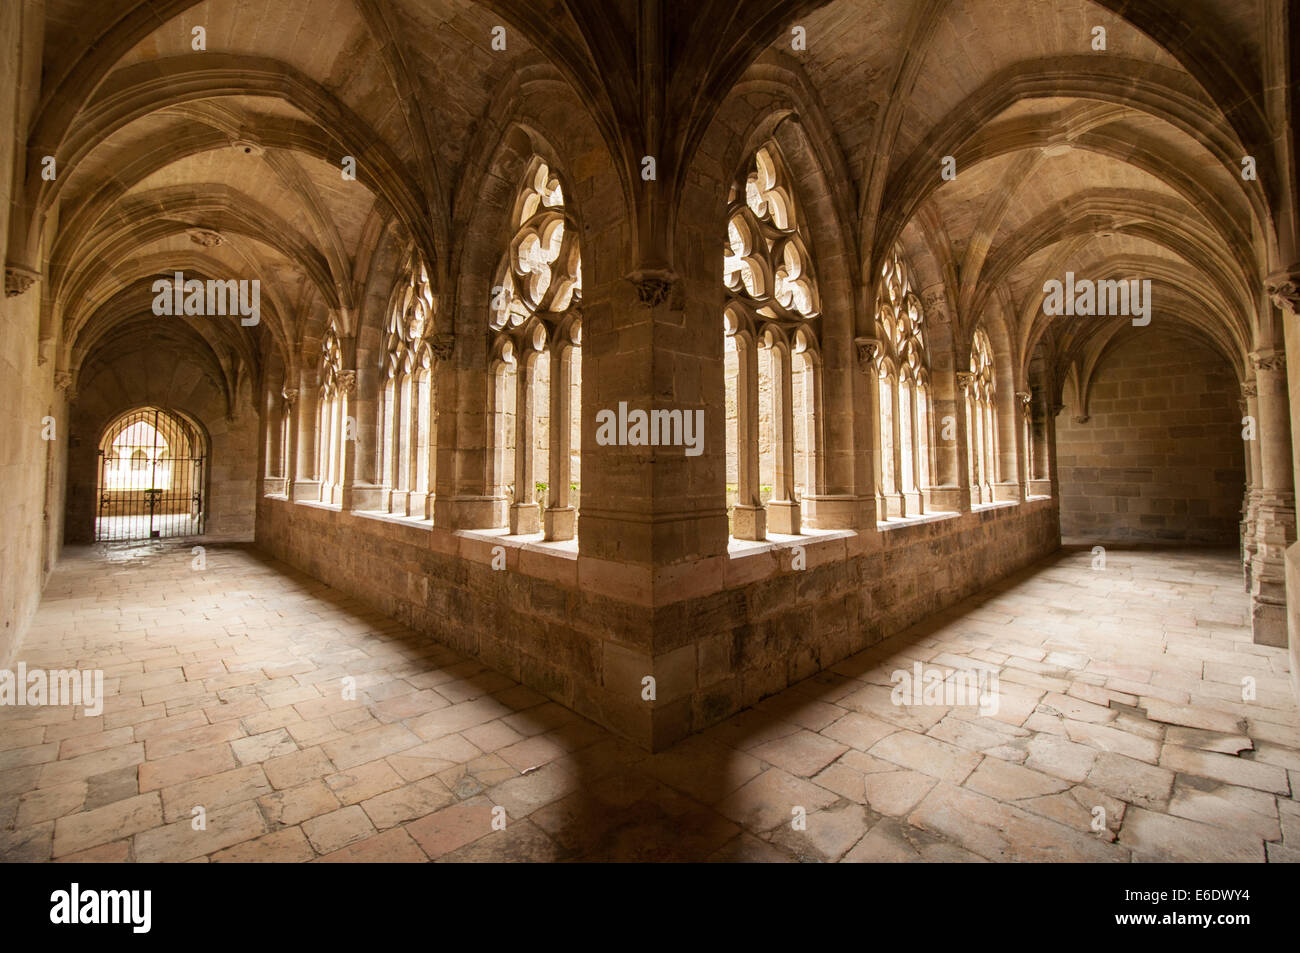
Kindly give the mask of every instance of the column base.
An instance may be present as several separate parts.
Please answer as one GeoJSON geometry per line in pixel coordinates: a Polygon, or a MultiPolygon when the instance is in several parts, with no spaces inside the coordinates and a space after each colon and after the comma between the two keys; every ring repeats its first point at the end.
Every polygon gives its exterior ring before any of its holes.
{"type": "Polygon", "coordinates": [[[452,496],[444,498],[435,496],[433,511],[434,523],[451,530],[497,529],[506,524],[506,501],[503,497],[475,496],[452,496]]]}
{"type": "Polygon", "coordinates": [[[321,498],[321,485],[319,481],[297,480],[292,483],[292,500],[297,501],[305,501],[318,502],[321,498]]]}
{"type": "Polygon", "coordinates": [[[384,487],[371,484],[357,484],[352,487],[352,508],[358,510],[373,511],[385,509],[385,495],[386,491],[384,487]]]}
{"type": "Polygon", "coordinates": [[[961,512],[969,510],[970,497],[968,491],[959,486],[950,486],[946,485],[928,488],[923,491],[927,511],[961,512]]]}
{"type": "Polygon", "coordinates": [[[992,497],[994,501],[1003,502],[1018,502],[1023,500],[1024,496],[1021,485],[1015,481],[1010,483],[997,483],[992,486],[992,497]]]}
{"type": "Polygon", "coordinates": [[[509,512],[508,528],[510,535],[526,535],[538,533],[541,529],[540,506],[536,503],[518,503],[511,506],[509,512]]]}
{"type": "Polygon", "coordinates": [[[1288,622],[1286,605],[1273,602],[1254,599],[1252,603],[1252,641],[1257,644],[1284,648],[1288,646],[1288,622]]]}
{"type": "Polygon", "coordinates": [[[738,505],[733,508],[732,515],[732,530],[731,535],[738,539],[757,541],[766,540],[767,517],[765,508],[761,506],[738,505]]]}
{"type": "Polygon", "coordinates": [[[575,535],[577,510],[573,507],[549,507],[542,513],[544,539],[557,541],[573,539],[575,535]]]}
{"type": "Polygon", "coordinates": [[[876,522],[876,500],[874,496],[865,497],[818,495],[805,495],[801,501],[803,512],[802,525],[815,529],[841,530],[846,529],[857,530],[874,529],[876,522]]]}
{"type": "Polygon", "coordinates": [[[768,531],[788,535],[799,535],[801,531],[801,508],[798,502],[788,501],[771,501],[767,504],[768,516],[768,531]]]}

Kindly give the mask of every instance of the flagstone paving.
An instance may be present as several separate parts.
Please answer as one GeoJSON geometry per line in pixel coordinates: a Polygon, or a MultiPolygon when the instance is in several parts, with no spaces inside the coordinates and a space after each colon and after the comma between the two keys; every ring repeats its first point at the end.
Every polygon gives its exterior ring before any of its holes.
{"type": "Polygon", "coordinates": [[[103,669],[106,699],[96,718],[70,707],[0,707],[0,858],[9,861],[533,861],[566,860],[859,861],[1300,861],[1300,725],[1284,650],[1252,644],[1236,553],[1210,550],[1112,550],[1100,571],[1086,548],[1064,552],[659,754],[650,755],[552,702],[244,546],[208,546],[202,570],[188,545],[149,543],[69,551],[52,578],[19,659],[30,668],[103,669]],[[892,704],[892,674],[919,664],[948,678],[975,667],[995,674],[997,709],[982,715],[978,705],[892,704]]]}

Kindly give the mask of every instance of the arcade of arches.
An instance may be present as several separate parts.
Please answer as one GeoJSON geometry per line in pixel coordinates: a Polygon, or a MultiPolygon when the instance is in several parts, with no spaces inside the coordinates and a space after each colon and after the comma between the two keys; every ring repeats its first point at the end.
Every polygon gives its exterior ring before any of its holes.
{"type": "MultiPolygon", "coordinates": [[[[0,170],[6,292],[0,316],[0,666],[63,644],[68,664],[98,657],[81,622],[60,643],[42,605],[115,551],[87,549],[107,519],[128,519],[127,487],[152,500],[182,478],[188,502],[166,517],[208,549],[203,593],[265,565],[418,634],[407,659],[451,652],[645,750],[660,751],[775,696],[862,675],[859,656],[945,620],[972,638],[970,658],[922,633],[908,659],[1011,667],[1034,699],[1000,721],[1028,735],[1066,710],[1068,724],[1138,718],[1168,748],[1281,771],[1270,797],[1297,797],[1300,576],[1294,500],[1300,391],[1287,361],[1300,346],[1300,193],[1296,148],[1300,7],[1294,0],[918,0],[518,0],[13,0],[0,6],[0,170]],[[1150,613],[1094,620],[1127,633],[1086,663],[1056,627],[1074,611],[1066,598],[1005,641],[985,600],[1071,569],[1082,599],[1136,566],[1150,574],[1138,593],[1203,600],[1183,627],[1150,613]],[[1236,749],[1190,736],[1264,724],[1236,749]],[[1051,280],[1082,289],[1063,314],[1048,313],[1051,280]],[[1195,648],[1200,667],[1191,687],[1176,648],[1195,648]],[[1243,675],[1261,682],[1253,702],[1231,698],[1243,675]],[[1227,561],[1235,564],[1235,587],[1215,588],[1227,561]],[[125,416],[148,408],[149,433],[125,416]]],[[[227,665],[210,689],[261,712],[260,690],[227,665]]],[[[120,704],[153,705],[148,661],[135,688],[121,666],[120,704]]],[[[44,735],[3,768],[27,771],[59,737],[44,735]]],[[[322,673],[348,674],[338,630],[322,673]]],[[[281,695],[297,670],[285,661],[270,682],[281,695]]],[[[931,743],[969,747],[962,730],[931,743]]]]}

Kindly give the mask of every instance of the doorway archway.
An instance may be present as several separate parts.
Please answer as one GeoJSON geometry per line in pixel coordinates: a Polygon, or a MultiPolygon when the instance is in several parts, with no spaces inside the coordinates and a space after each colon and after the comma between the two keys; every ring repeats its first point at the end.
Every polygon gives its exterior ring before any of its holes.
{"type": "Polygon", "coordinates": [[[150,406],[120,414],[105,429],[99,442],[95,541],[106,541],[194,536],[203,534],[206,514],[208,448],[203,430],[183,415],[150,406]]]}

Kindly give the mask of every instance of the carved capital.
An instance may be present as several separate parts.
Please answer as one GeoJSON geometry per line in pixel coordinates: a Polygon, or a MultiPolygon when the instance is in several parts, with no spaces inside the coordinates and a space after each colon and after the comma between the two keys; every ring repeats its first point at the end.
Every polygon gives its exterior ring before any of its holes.
{"type": "Polygon", "coordinates": [[[1246,382],[1248,383],[1243,383],[1241,388],[1243,396],[1246,398],[1253,398],[1258,396],[1258,388],[1256,382],[1246,382]]]}
{"type": "Polygon", "coordinates": [[[684,306],[684,293],[681,280],[668,271],[644,271],[631,274],[628,279],[635,287],[639,305],[647,308],[660,306],[666,302],[672,310],[681,310],[684,306]]]}
{"type": "Polygon", "coordinates": [[[1026,407],[1032,402],[1032,392],[1016,392],[1015,397],[1020,403],[1026,407]]]}
{"type": "Polygon", "coordinates": [[[291,408],[298,401],[299,393],[297,389],[282,389],[281,395],[286,404],[288,404],[291,408]]]}
{"type": "Polygon", "coordinates": [[[54,385],[57,390],[61,392],[66,400],[70,403],[75,402],[77,398],[76,392],[73,388],[73,376],[71,372],[67,371],[57,371],[54,376],[54,385]]]}
{"type": "Polygon", "coordinates": [[[926,289],[921,293],[921,301],[927,317],[940,321],[947,321],[947,310],[946,306],[947,298],[943,287],[939,286],[926,289]]]}
{"type": "Polygon", "coordinates": [[[1082,424],[1087,422],[1090,418],[1090,416],[1085,414],[1075,415],[1071,419],[1076,423],[1082,424]]]}
{"type": "Polygon", "coordinates": [[[976,374],[968,371],[958,371],[956,375],[957,384],[964,393],[968,393],[975,381],[976,374]]]}
{"type": "Polygon", "coordinates": [[[17,297],[28,291],[39,278],[40,273],[20,265],[7,265],[5,269],[5,297],[17,297]]]}
{"type": "Polygon", "coordinates": [[[1300,316],[1300,266],[1293,266],[1290,270],[1276,273],[1265,278],[1265,289],[1273,303],[1278,309],[1293,316],[1300,316]]]}
{"type": "Polygon", "coordinates": [[[435,334],[430,344],[430,348],[438,361],[446,361],[450,360],[454,352],[455,340],[455,335],[451,333],[435,334]]]}
{"type": "Polygon", "coordinates": [[[876,362],[882,351],[881,343],[878,339],[869,337],[859,337],[854,340],[859,366],[864,372],[871,373],[875,368],[876,362]]]}
{"type": "Polygon", "coordinates": [[[1252,366],[1258,371],[1272,372],[1285,370],[1286,364],[1285,355],[1282,351],[1270,350],[1254,351],[1250,356],[1252,366]]]}
{"type": "Polygon", "coordinates": [[[354,370],[344,370],[339,373],[338,380],[338,392],[352,398],[357,392],[357,372],[354,370]]]}

